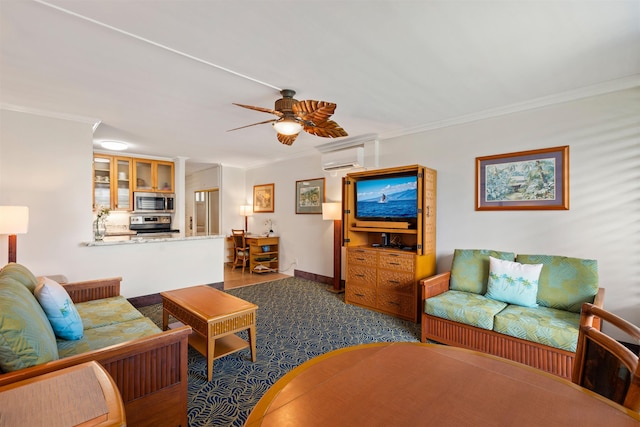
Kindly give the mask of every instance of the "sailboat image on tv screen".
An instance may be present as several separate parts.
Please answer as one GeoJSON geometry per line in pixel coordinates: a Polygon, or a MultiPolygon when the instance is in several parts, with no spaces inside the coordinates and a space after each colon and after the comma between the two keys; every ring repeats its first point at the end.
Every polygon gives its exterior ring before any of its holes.
{"type": "Polygon", "coordinates": [[[408,176],[378,177],[377,178],[362,180],[356,182],[356,218],[361,219],[398,220],[415,218],[417,214],[417,179],[415,174],[408,176]]]}

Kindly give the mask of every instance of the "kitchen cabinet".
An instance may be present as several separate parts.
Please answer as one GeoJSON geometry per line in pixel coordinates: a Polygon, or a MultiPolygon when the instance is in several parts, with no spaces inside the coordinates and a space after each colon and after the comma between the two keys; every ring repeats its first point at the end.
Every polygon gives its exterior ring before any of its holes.
{"type": "Polygon", "coordinates": [[[174,193],[174,162],[144,159],[133,159],[133,191],[161,192],[174,193]]]}
{"type": "Polygon", "coordinates": [[[94,208],[99,205],[104,206],[112,210],[132,210],[132,189],[131,185],[132,159],[124,157],[94,154],[93,183],[93,200],[94,208]]]}

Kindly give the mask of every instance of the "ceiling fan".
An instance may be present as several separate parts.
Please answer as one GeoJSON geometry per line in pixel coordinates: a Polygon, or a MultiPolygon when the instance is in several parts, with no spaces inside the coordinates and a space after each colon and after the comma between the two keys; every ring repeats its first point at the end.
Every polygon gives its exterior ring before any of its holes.
{"type": "Polygon", "coordinates": [[[335,110],[337,104],[323,101],[307,100],[299,101],[293,98],[296,92],[287,88],[281,91],[282,98],[275,101],[275,108],[271,109],[235,103],[233,104],[248,109],[274,114],[279,118],[256,123],[228,130],[232,131],[260,124],[271,123],[276,131],[278,140],[285,145],[292,145],[301,130],[320,137],[334,138],[348,136],[347,132],[334,121],[329,119],[335,110]]]}

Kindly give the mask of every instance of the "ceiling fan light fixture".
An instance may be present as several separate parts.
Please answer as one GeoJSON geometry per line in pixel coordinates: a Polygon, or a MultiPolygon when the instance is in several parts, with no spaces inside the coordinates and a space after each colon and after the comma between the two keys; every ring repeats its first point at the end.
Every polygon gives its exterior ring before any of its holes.
{"type": "Polygon", "coordinates": [[[286,135],[295,135],[301,132],[303,126],[294,119],[288,118],[284,118],[273,123],[273,127],[279,134],[286,135]]]}

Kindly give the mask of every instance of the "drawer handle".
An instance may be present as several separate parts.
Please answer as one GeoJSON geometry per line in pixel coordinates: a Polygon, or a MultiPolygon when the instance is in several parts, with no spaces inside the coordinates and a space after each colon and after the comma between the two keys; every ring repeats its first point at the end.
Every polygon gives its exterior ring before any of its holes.
{"type": "Polygon", "coordinates": [[[363,297],[366,295],[362,294],[356,293],[354,295],[359,297],[363,297]]]}
{"type": "Polygon", "coordinates": [[[366,276],[363,274],[355,274],[355,276],[360,278],[364,278],[366,276]]]}
{"type": "Polygon", "coordinates": [[[402,282],[395,280],[389,280],[389,283],[395,284],[399,284],[402,282]]]}
{"type": "Polygon", "coordinates": [[[400,304],[394,301],[388,301],[388,303],[392,305],[399,306],[400,304]]]}
{"type": "Polygon", "coordinates": [[[360,261],[365,261],[365,258],[355,258],[360,261]]]}
{"type": "Polygon", "coordinates": [[[400,265],[400,263],[396,262],[391,262],[388,264],[393,265],[400,265]]]}

